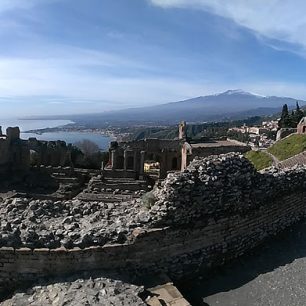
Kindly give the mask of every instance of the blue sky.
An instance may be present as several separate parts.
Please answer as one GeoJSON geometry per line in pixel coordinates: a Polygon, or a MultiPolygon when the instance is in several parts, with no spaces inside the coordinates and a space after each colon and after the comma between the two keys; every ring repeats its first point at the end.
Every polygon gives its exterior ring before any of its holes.
{"type": "Polygon", "coordinates": [[[1,112],[0,117],[18,115],[62,114],[98,112],[115,109],[164,103],[238,88],[265,95],[289,96],[300,99],[306,99],[306,3],[300,0],[94,0],[0,0],[0,98],[1,112]]]}

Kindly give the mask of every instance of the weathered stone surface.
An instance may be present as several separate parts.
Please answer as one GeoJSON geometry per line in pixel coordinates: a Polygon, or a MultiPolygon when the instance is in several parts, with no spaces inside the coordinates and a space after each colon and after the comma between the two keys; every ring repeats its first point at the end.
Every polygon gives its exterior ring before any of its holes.
{"type": "Polygon", "coordinates": [[[121,243],[125,241],[133,229],[148,221],[150,217],[147,213],[142,213],[139,218],[137,216],[140,204],[140,199],[129,202],[112,203],[94,202],[85,202],[78,200],[61,201],[43,200],[32,200],[25,198],[6,199],[0,206],[0,213],[2,217],[0,225],[0,246],[11,246],[17,248],[21,247],[38,248],[57,248],[61,246],[68,248],[78,247],[82,248],[94,245],[102,245],[108,242],[121,243]]]}
{"type": "Polygon", "coordinates": [[[46,285],[36,286],[23,292],[14,293],[13,297],[1,303],[2,306],[33,305],[66,305],[72,306],[95,305],[112,306],[110,305],[123,306],[131,305],[136,306],[146,305],[138,295],[144,291],[143,288],[120,281],[103,278],[99,278],[95,279],[81,279],[69,282],[62,282],[46,285]]]}
{"type": "Polygon", "coordinates": [[[24,281],[31,281],[51,275],[65,275],[85,271],[123,271],[136,276],[151,273],[165,272],[175,279],[179,279],[188,274],[193,274],[201,268],[208,268],[219,265],[242,254],[261,243],[265,238],[276,234],[305,216],[306,169],[300,166],[289,170],[270,169],[259,174],[244,157],[235,153],[194,160],[183,173],[171,174],[147,196],[127,202],[120,202],[107,203],[99,201],[84,201],[76,199],[68,201],[32,200],[24,198],[19,198],[2,201],[0,205],[1,224],[0,233],[0,242],[5,248],[0,248],[0,290],[4,291],[24,281]],[[36,250],[24,249],[20,251],[21,246],[36,250]],[[12,246],[18,249],[13,250],[6,248],[12,246]],[[50,250],[39,251],[47,246],[50,250]]]}
{"type": "Polygon", "coordinates": [[[216,220],[238,214],[242,215],[268,204],[271,200],[276,199],[288,194],[305,190],[306,186],[306,167],[300,165],[290,169],[271,168],[261,172],[257,172],[248,160],[237,153],[230,153],[222,155],[195,159],[183,173],[174,173],[169,175],[153,192],[156,201],[150,210],[151,217],[155,226],[168,225],[176,226],[193,222],[198,221],[204,226],[211,217],[216,220]]]}

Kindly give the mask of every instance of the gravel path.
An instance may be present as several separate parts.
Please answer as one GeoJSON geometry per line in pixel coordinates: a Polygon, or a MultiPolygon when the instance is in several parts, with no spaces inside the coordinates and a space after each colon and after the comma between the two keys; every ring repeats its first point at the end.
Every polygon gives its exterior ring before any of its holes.
{"type": "Polygon", "coordinates": [[[278,165],[280,162],[280,160],[275,156],[268,151],[267,150],[263,150],[263,152],[270,156],[272,159],[272,165],[274,166],[278,166],[278,165]]]}

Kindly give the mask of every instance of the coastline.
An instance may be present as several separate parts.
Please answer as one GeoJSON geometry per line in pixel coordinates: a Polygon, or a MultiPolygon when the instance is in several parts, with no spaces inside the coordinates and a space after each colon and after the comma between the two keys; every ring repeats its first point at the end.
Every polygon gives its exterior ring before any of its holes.
{"type": "Polygon", "coordinates": [[[41,120],[36,118],[32,120],[28,118],[24,119],[10,118],[0,119],[0,125],[3,133],[6,134],[7,127],[19,127],[20,131],[20,138],[23,140],[27,140],[31,138],[35,138],[40,141],[64,141],[68,144],[75,144],[86,139],[96,143],[102,151],[108,150],[109,145],[111,141],[117,140],[118,134],[113,132],[111,129],[95,129],[82,126],[71,120],[55,120],[51,119],[47,120],[41,120]]]}
{"type": "Polygon", "coordinates": [[[35,129],[24,131],[23,133],[27,134],[31,133],[32,134],[42,135],[46,133],[55,133],[59,132],[70,133],[76,133],[93,134],[100,135],[106,137],[112,138],[113,140],[117,140],[118,137],[120,137],[120,134],[108,129],[88,128],[83,127],[75,125],[75,123],[71,123],[63,126],[54,127],[50,128],[35,129]]]}

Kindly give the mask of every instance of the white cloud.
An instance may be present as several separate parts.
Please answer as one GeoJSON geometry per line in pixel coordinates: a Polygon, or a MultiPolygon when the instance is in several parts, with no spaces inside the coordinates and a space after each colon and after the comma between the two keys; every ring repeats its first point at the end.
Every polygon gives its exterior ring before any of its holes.
{"type": "Polygon", "coordinates": [[[28,57],[24,55],[19,57],[0,57],[0,93],[2,97],[0,104],[3,112],[7,113],[25,112],[26,106],[30,102],[36,105],[31,112],[44,113],[62,113],[100,111],[160,103],[191,97],[195,94],[202,94],[203,87],[201,82],[183,81],[178,79],[149,76],[120,76],[113,74],[113,70],[125,71],[135,69],[141,71],[151,69],[140,62],[115,55],[91,50],[68,47],[53,47],[52,51],[46,53],[39,49],[37,54],[30,53],[28,57]],[[17,104],[25,107],[16,108],[17,104]]]}
{"type": "Polygon", "coordinates": [[[306,13],[306,2],[303,0],[149,0],[152,4],[165,8],[172,8],[170,7],[201,9],[220,16],[231,19],[236,23],[268,38],[275,39],[299,45],[306,49],[306,13]]]}

